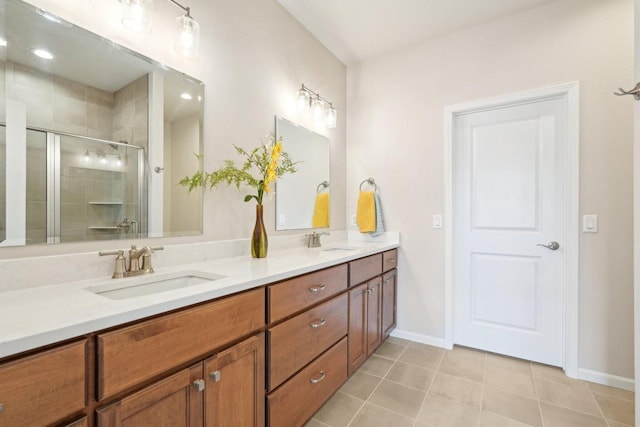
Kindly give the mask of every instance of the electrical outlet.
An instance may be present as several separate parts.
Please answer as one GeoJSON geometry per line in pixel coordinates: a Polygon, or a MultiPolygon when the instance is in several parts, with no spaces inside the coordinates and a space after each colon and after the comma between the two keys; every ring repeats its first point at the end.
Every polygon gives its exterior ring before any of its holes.
{"type": "Polygon", "coordinates": [[[352,226],[356,226],[357,225],[356,220],[356,216],[354,213],[351,217],[351,224],[352,226]]]}

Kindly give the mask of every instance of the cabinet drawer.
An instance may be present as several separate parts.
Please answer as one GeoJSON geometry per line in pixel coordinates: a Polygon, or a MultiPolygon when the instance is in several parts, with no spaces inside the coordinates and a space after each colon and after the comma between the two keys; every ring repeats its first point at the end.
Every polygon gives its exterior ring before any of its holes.
{"type": "Polygon", "coordinates": [[[240,294],[226,297],[210,303],[153,319],[110,332],[98,335],[98,401],[143,381],[150,379],[172,368],[256,331],[265,325],[265,294],[264,287],[240,294]]]}
{"type": "Polygon", "coordinates": [[[382,263],[383,272],[389,271],[397,267],[398,253],[397,249],[392,249],[394,250],[387,251],[383,253],[383,259],[382,263]]]}
{"type": "Polygon", "coordinates": [[[347,334],[348,314],[348,297],[346,293],[305,312],[269,330],[269,390],[272,390],[340,339],[347,334]]]}
{"type": "Polygon", "coordinates": [[[49,425],[82,410],[85,405],[86,388],[85,383],[85,341],[81,341],[7,363],[0,366],[0,404],[2,408],[0,415],[0,427],[49,425]]]}
{"type": "Polygon", "coordinates": [[[377,254],[349,262],[349,286],[356,286],[382,273],[382,254],[377,254]]]}
{"type": "Polygon", "coordinates": [[[269,427],[298,427],[303,425],[347,379],[347,341],[346,337],[303,370],[270,395],[267,399],[269,427]]]}
{"type": "Polygon", "coordinates": [[[345,264],[291,279],[268,287],[269,323],[275,322],[302,310],[318,302],[326,299],[342,291],[347,289],[348,271],[348,266],[345,264]]]}

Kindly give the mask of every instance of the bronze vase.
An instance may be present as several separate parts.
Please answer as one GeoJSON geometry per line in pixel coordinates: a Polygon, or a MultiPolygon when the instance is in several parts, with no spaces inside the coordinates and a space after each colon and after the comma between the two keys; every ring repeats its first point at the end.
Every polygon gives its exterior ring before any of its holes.
{"type": "Polygon", "coordinates": [[[253,232],[251,242],[251,251],[252,257],[257,258],[263,258],[267,256],[268,244],[268,240],[265,227],[263,221],[263,205],[257,203],[256,208],[256,221],[253,232]]]}

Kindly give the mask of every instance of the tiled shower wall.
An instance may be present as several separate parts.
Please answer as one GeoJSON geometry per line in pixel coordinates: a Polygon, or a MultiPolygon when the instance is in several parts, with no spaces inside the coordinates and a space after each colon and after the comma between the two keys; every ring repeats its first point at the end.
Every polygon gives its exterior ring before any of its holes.
{"type": "MultiPolygon", "coordinates": [[[[88,86],[30,68],[20,64],[8,62],[0,64],[0,94],[25,103],[27,111],[27,127],[128,143],[147,148],[147,101],[148,97],[147,76],[143,77],[113,93],[88,86]]],[[[62,191],[61,216],[61,236],[64,241],[71,241],[116,238],[120,237],[118,232],[89,230],[89,225],[114,225],[126,218],[136,218],[138,195],[137,186],[124,183],[124,174],[74,166],[65,168],[61,172],[62,191]],[[121,188],[122,195],[117,198],[123,202],[121,206],[102,207],[88,204],[92,201],[111,200],[113,188],[121,188]]],[[[27,199],[27,243],[46,242],[46,152],[43,147],[29,143],[27,157],[28,166],[27,199]]],[[[5,175],[0,169],[0,212],[5,212],[5,175]]],[[[4,239],[4,214],[0,214],[0,241],[4,239]]],[[[0,164],[5,165],[4,150],[0,148],[0,164]]],[[[0,120],[5,122],[3,102],[0,120]]],[[[134,172],[133,179],[138,177],[134,172]]]]}

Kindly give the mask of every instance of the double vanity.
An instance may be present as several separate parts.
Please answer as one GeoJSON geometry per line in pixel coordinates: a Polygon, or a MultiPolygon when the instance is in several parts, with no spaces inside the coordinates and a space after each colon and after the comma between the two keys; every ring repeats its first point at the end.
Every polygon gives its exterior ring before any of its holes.
{"type": "Polygon", "coordinates": [[[158,269],[155,274],[119,279],[86,280],[1,293],[0,303],[0,427],[9,426],[231,426],[302,426],[382,342],[395,326],[397,239],[313,248],[299,248],[274,251],[261,260],[240,256],[158,269]]]}

